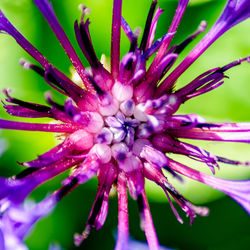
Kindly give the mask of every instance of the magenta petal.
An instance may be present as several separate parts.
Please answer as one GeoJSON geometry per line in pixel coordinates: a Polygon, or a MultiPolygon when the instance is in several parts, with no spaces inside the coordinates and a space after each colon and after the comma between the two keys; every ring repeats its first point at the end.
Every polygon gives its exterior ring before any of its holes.
{"type": "Polygon", "coordinates": [[[151,214],[148,202],[145,191],[142,193],[143,211],[144,217],[145,219],[144,229],[147,240],[149,247],[149,249],[159,249],[159,244],[157,236],[155,230],[151,214]]]}
{"type": "Polygon", "coordinates": [[[82,127],[78,125],[66,124],[47,124],[31,123],[19,122],[11,121],[0,119],[0,129],[9,129],[16,130],[35,131],[47,132],[66,133],[71,133],[75,131],[80,128],[82,127]]]}
{"type": "Polygon", "coordinates": [[[119,172],[117,184],[118,186],[118,226],[118,238],[116,242],[115,250],[126,250],[127,248],[129,237],[129,228],[128,209],[127,190],[126,183],[126,179],[125,174],[119,172]]]}
{"type": "Polygon", "coordinates": [[[120,51],[120,45],[121,25],[121,20],[122,4],[122,0],[113,0],[113,10],[112,29],[111,48],[111,71],[113,78],[116,78],[119,72],[120,51]]]}

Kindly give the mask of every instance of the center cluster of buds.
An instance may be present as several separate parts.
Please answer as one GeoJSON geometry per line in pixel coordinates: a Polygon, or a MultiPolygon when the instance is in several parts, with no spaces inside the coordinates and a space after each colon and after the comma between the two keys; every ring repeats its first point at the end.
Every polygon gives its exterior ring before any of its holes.
{"type": "Polygon", "coordinates": [[[170,183],[167,176],[173,176],[181,181],[183,175],[217,189],[229,195],[250,212],[249,198],[250,188],[250,180],[236,181],[222,179],[202,173],[186,166],[170,158],[168,154],[180,154],[206,164],[214,175],[219,163],[235,165],[249,165],[249,163],[232,160],[212,154],[201,148],[182,141],[181,139],[240,142],[250,143],[250,123],[208,123],[201,117],[195,114],[179,115],[175,114],[181,105],[190,99],[210,91],[223,84],[226,71],[245,61],[249,61],[249,57],[237,60],[223,67],[214,68],[200,75],[180,89],[174,90],[174,85],[180,76],[215,40],[232,27],[250,16],[249,0],[229,0],[222,15],[207,34],[181,63],[169,74],[180,53],[206,28],[206,22],[202,21],[197,30],[178,45],[170,46],[189,1],[180,0],[172,23],[167,34],[155,41],[155,32],[158,20],[163,11],[157,5],[157,0],[152,1],[140,44],[138,44],[139,34],[133,31],[122,16],[122,0],[114,0],[111,47],[111,69],[106,69],[98,59],[91,40],[89,29],[89,21],[86,17],[88,9],[80,4],[81,16],[80,23],[75,22],[74,29],[77,41],[91,68],[85,69],[55,15],[51,4],[46,0],[33,0],[48,22],[71,61],[83,85],[77,84],[57,69],[15,29],[1,11],[0,14],[0,31],[11,35],[42,67],[23,60],[19,61],[23,67],[35,71],[53,88],[68,98],[63,105],[55,102],[50,94],[46,94],[47,105],[36,104],[11,97],[9,89],[4,91],[6,96],[4,107],[9,115],[32,118],[51,118],[58,122],[46,124],[11,121],[0,119],[0,128],[60,133],[61,142],[49,151],[41,155],[37,159],[20,164],[28,168],[18,175],[6,179],[0,177],[0,206],[3,213],[2,220],[9,225],[6,230],[0,222],[0,228],[5,241],[6,249],[17,249],[17,244],[22,245],[22,241],[29,228],[41,217],[50,212],[57,202],[79,185],[84,183],[97,175],[98,183],[97,195],[88,219],[87,225],[83,233],[75,235],[75,244],[79,246],[93,228],[100,229],[104,224],[108,211],[109,194],[113,185],[117,187],[118,201],[118,237],[116,250],[128,249],[129,230],[128,221],[127,188],[133,199],[138,202],[142,228],[145,232],[150,249],[156,250],[159,246],[151,216],[145,190],[145,179],[152,181],[161,187],[165,193],[172,209],[179,222],[183,222],[172,202],[170,195],[189,217],[192,223],[197,213],[204,216],[208,214],[208,208],[195,206],[180,194],[170,183]],[[36,187],[70,168],[72,173],[62,182],[62,187],[35,207],[26,211],[20,204],[36,187]],[[130,41],[130,49],[120,62],[120,40],[121,26],[130,41]],[[27,214],[27,221],[22,221],[19,214],[27,214]],[[150,65],[147,64],[148,58],[155,55],[150,65]]]}

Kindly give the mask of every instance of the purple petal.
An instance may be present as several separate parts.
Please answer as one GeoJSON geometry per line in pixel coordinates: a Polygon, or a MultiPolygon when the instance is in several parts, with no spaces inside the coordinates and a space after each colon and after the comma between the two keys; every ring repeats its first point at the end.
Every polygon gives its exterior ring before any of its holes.
{"type": "Polygon", "coordinates": [[[213,124],[200,124],[199,123],[194,126],[197,128],[180,128],[168,130],[170,134],[176,137],[182,138],[202,140],[223,141],[239,142],[250,143],[250,127],[249,123],[236,123],[214,124],[218,126],[213,126],[213,124]],[[198,128],[199,125],[202,128],[198,128]]]}
{"type": "Polygon", "coordinates": [[[136,39],[137,42],[137,38],[134,34],[132,30],[126,21],[122,16],[121,18],[121,25],[125,33],[130,41],[131,45],[136,39]]]}
{"type": "Polygon", "coordinates": [[[250,15],[250,2],[247,0],[229,0],[223,12],[218,20],[203,39],[200,42],[189,54],[181,63],[162,83],[157,91],[156,96],[159,96],[168,89],[170,89],[183,72],[185,72],[194,61],[205,52],[208,47],[212,44],[224,33],[235,25],[247,19],[250,15]]]}
{"type": "Polygon", "coordinates": [[[226,71],[231,68],[241,64],[244,61],[248,61],[250,57],[245,57],[247,58],[240,59],[226,65],[224,67],[212,69],[202,74],[193,80],[193,81],[182,88],[175,92],[175,94],[181,98],[183,102],[194,97],[202,94],[212,90],[216,88],[224,82],[220,81],[227,76],[223,73],[226,71]]]}
{"type": "Polygon", "coordinates": [[[10,178],[6,179],[4,178],[0,178],[1,187],[0,194],[0,199],[7,198],[11,202],[17,204],[21,203],[31,191],[38,186],[43,183],[59,174],[76,165],[79,163],[79,160],[71,159],[62,160],[48,166],[44,168],[38,168],[34,170],[30,168],[32,171],[27,175],[23,176],[17,175],[16,178],[10,178]]]}
{"type": "Polygon", "coordinates": [[[13,37],[21,47],[25,50],[37,61],[45,68],[49,66],[50,64],[46,58],[34,47],[21,35],[9,21],[4,15],[0,9],[0,31],[4,31],[13,37]]]}
{"type": "Polygon", "coordinates": [[[77,21],[75,21],[74,27],[76,38],[81,49],[83,53],[92,67],[97,69],[101,66],[99,61],[98,60],[93,47],[90,36],[89,35],[89,27],[88,29],[89,23],[90,23],[88,19],[87,20],[84,24],[84,22],[82,19],[80,24],[79,26],[77,21]]]}
{"type": "Polygon", "coordinates": [[[180,163],[174,161],[170,159],[169,164],[173,170],[178,172],[190,178],[198,181],[208,185],[225,193],[235,200],[236,201],[250,214],[250,180],[245,180],[239,181],[222,179],[202,173],[196,170],[190,168],[180,163]]]}
{"type": "Polygon", "coordinates": [[[157,84],[165,73],[169,70],[177,58],[177,54],[172,53],[165,56],[157,66],[157,68],[153,69],[152,69],[146,73],[146,78],[136,87],[134,91],[134,99],[135,97],[138,103],[142,103],[149,99],[151,99],[154,95],[157,84]]]}
{"type": "Polygon", "coordinates": [[[165,10],[163,10],[159,7],[158,7],[155,14],[151,24],[149,33],[146,47],[146,50],[151,47],[151,44],[152,46],[154,40],[155,34],[156,29],[158,20],[160,16],[163,12],[165,10]]]}
{"type": "Polygon", "coordinates": [[[70,59],[77,72],[81,78],[85,86],[88,88],[90,87],[90,90],[92,90],[92,87],[89,82],[86,76],[84,68],[79,58],[71,44],[68,38],[60,24],[56,16],[53,11],[52,4],[46,0],[34,0],[35,3],[44,16],[47,21],[54,32],[65,51],[70,59]]]}
{"type": "MultiPolygon", "coordinates": [[[[183,16],[189,1],[190,0],[179,0],[179,1],[174,18],[173,19],[170,27],[168,31],[168,33],[175,33],[183,16]]],[[[165,55],[168,48],[171,42],[173,37],[169,37],[169,39],[166,39],[162,44],[151,66],[149,67],[153,68],[157,67],[157,65],[165,55]]]]}
{"type": "Polygon", "coordinates": [[[23,242],[24,238],[28,235],[31,229],[37,221],[43,217],[47,216],[53,209],[56,203],[55,196],[51,194],[51,196],[42,201],[37,204],[30,203],[26,203],[22,206],[12,206],[6,210],[1,218],[0,225],[0,236],[2,235],[3,239],[1,239],[0,247],[2,243],[5,246],[0,249],[12,250],[10,249],[17,249],[24,250],[28,249],[23,242]]]}

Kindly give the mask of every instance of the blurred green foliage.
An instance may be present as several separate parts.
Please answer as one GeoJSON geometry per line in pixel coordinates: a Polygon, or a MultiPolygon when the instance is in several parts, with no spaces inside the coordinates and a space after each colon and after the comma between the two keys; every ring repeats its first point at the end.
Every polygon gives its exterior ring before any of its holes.
{"type": "MultiPolygon", "coordinates": [[[[152,184],[147,183],[147,192],[151,201],[152,212],[156,228],[161,244],[178,249],[246,249],[250,244],[248,232],[249,219],[245,212],[238,205],[228,198],[224,198],[216,201],[222,194],[201,184],[188,180],[183,184],[179,184],[176,180],[171,180],[182,193],[197,204],[204,203],[211,208],[211,215],[206,218],[197,218],[191,228],[187,220],[185,225],[179,225],[169,208],[166,198],[159,188],[152,184]]],[[[38,223],[34,231],[27,240],[30,249],[47,249],[50,242],[58,242],[66,249],[74,249],[73,242],[73,232],[82,232],[94,199],[97,181],[93,180],[80,187],[62,201],[50,216],[38,223]]],[[[231,79],[226,79],[225,84],[218,89],[188,102],[182,107],[179,113],[196,113],[204,117],[209,121],[249,121],[250,89],[249,81],[250,77],[249,65],[245,63],[227,72],[231,79]]],[[[48,25],[31,0],[0,0],[0,7],[15,26],[56,66],[69,75],[70,62],[48,25]]],[[[16,43],[11,37],[1,33],[0,40],[0,88],[13,88],[13,96],[32,102],[44,103],[44,92],[50,90],[58,101],[63,101],[63,97],[51,90],[40,77],[32,72],[26,71],[18,64],[18,60],[23,57],[29,60],[34,61],[16,43]]],[[[103,53],[109,58],[110,52],[110,43],[112,7],[112,0],[87,0],[83,1],[59,0],[52,1],[57,16],[81,58],[86,65],[86,61],[76,43],[73,30],[73,21],[81,16],[77,6],[82,2],[91,9],[90,19],[91,23],[90,30],[93,43],[99,59],[103,53]]],[[[189,82],[198,75],[213,67],[222,66],[234,60],[249,55],[250,49],[249,20],[229,31],[205,52],[180,79],[177,86],[181,86],[189,82]]],[[[49,149],[57,143],[52,134],[16,131],[3,131],[2,136],[8,139],[10,147],[0,160],[0,171],[2,176],[10,176],[16,174],[22,169],[16,162],[28,161],[49,149]]],[[[209,29],[216,20],[223,8],[226,0],[193,0],[187,10],[173,42],[178,43],[195,30],[201,20],[207,20],[209,29]]],[[[114,237],[117,223],[117,198],[110,198],[110,210],[105,226],[98,232],[93,232],[79,249],[99,249],[101,243],[103,249],[112,249],[115,241],[114,237]]],[[[244,145],[237,143],[214,143],[194,142],[215,154],[245,161],[250,160],[249,145],[244,145]]],[[[123,15],[132,28],[143,27],[151,0],[126,0],[123,7],[123,15]]],[[[166,33],[176,8],[177,1],[160,0],[159,4],[165,11],[160,18],[156,38],[166,33]]],[[[144,236],[139,227],[138,210],[134,201],[130,201],[129,206],[131,235],[138,240],[145,241],[144,236]]],[[[217,176],[238,179],[250,177],[249,168],[225,166],[223,164],[217,176]]],[[[40,200],[47,194],[60,186],[60,182],[65,175],[61,175],[38,188],[31,196],[34,200],[40,200]]],[[[128,39],[122,33],[122,40],[121,55],[125,54],[129,47],[128,39]]],[[[179,157],[180,160],[203,171],[206,167],[179,157]]],[[[200,35],[184,52],[180,57],[179,62],[193,47],[203,35],[200,35]]],[[[15,119],[5,114],[1,107],[0,116],[9,119],[15,119]]]]}

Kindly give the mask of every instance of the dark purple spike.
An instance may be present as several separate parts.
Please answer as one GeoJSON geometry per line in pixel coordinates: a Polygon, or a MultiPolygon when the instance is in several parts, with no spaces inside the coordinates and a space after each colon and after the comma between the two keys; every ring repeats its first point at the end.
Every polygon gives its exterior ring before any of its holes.
{"type": "Polygon", "coordinates": [[[67,77],[61,73],[61,72],[56,69],[52,67],[50,67],[45,73],[45,80],[47,80],[63,91],[66,95],[70,96],[73,100],[77,102],[84,94],[84,90],[74,83],[67,77]]]}
{"type": "Polygon", "coordinates": [[[45,71],[43,68],[36,65],[32,64],[29,62],[23,59],[22,59],[18,62],[26,69],[31,69],[33,70],[38,74],[43,77],[44,77],[45,71]]]}
{"type": "Polygon", "coordinates": [[[90,82],[98,95],[101,96],[105,94],[105,93],[95,81],[90,75],[89,77],[88,77],[90,82]]]}
{"type": "Polygon", "coordinates": [[[183,182],[183,178],[174,171],[168,166],[165,166],[164,169],[170,173],[170,174],[181,182],[183,182]]]}
{"type": "Polygon", "coordinates": [[[88,224],[93,227],[95,227],[95,223],[96,217],[97,217],[102,206],[102,205],[104,198],[104,193],[102,190],[98,195],[98,197],[96,199],[92,209],[92,213],[90,215],[88,220],[88,224]]]}
{"type": "Polygon", "coordinates": [[[145,215],[144,211],[145,209],[145,205],[142,194],[139,194],[137,197],[137,203],[140,216],[141,220],[141,224],[142,230],[144,230],[143,226],[145,222],[145,215]]]}
{"type": "Polygon", "coordinates": [[[99,62],[95,52],[92,44],[90,35],[89,30],[89,25],[90,23],[88,18],[85,23],[82,20],[79,27],[81,35],[82,40],[89,55],[89,56],[92,60],[95,67],[97,67],[99,66],[99,62]]]}
{"type": "Polygon", "coordinates": [[[142,194],[139,194],[137,198],[138,208],[140,213],[143,213],[145,206],[143,200],[142,194]]]}
{"type": "Polygon", "coordinates": [[[64,95],[69,96],[69,95],[58,83],[53,77],[50,72],[45,72],[44,79],[50,86],[60,93],[64,95]]]}
{"type": "Polygon", "coordinates": [[[33,168],[38,168],[46,165],[43,162],[49,159],[54,158],[54,156],[64,149],[63,147],[63,143],[60,144],[54,147],[45,153],[41,155],[37,155],[39,156],[34,160],[28,162],[20,163],[19,164],[26,167],[33,168]]]}
{"type": "Polygon", "coordinates": [[[132,44],[132,40],[134,39],[134,34],[131,28],[123,17],[121,17],[121,24],[124,31],[126,35],[132,44]]]}
{"type": "Polygon", "coordinates": [[[26,108],[16,105],[4,105],[4,107],[7,113],[13,116],[21,117],[32,118],[37,118],[52,117],[52,114],[49,112],[40,112],[36,111],[26,108]]]}
{"type": "Polygon", "coordinates": [[[130,46],[129,52],[134,52],[137,48],[138,44],[137,46],[137,42],[138,40],[136,36],[135,39],[134,37],[130,46]]]}
{"type": "Polygon", "coordinates": [[[240,59],[228,64],[223,67],[210,70],[203,74],[199,76],[190,83],[185,86],[177,91],[176,90],[176,94],[181,95],[181,98],[183,102],[191,98],[207,92],[215,88],[220,86],[223,82],[221,82],[222,79],[227,77],[224,74],[224,72],[235,66],[239,65],[243,62],[249,60],[249,57],[245,57],[247,58],[240,59]]]}
{"type": "Polygon", "coordinates": [[[78,180],[75,176],[70,182],[70,183],[62,187],[59,191],[56,196],[57,201],[61,200],[64,197],[75,188],[78,184],[78,180]]]}
{"type": "Polygon", "coordinates": [[[193,34],[186,38],[183,42],[178,45],[174,47],[173,52],[174,53],[180,54],[198,35],[203,32],[204,32],[205,29],[207,25],[208,24],[204,21],[202,21],[199,26],[197,30],[193,34]]]}
{"type": "Polygon", "coordinates": [[[220,127],[220,125],[219,124],[207,123],[197,123],[199,124],[195,125],[195,127],[202,128],[209,128],[207,129],[214,127],[220,127]]]}
{"type": "Polygon", "coordinates": [[[65,111],[65,107],[62,105],[56,102],[52,99],[52,97],[51,93],[47,92],[45,95],[45,98],[48,104],[49,104],[53,107],[63,112],[65,111]]]}
{"type": "MultiPolygon", "coordinates": [[[[171,68],[175,62],[177,58],[178,57],[173,57],[165,67],[161,74],[160,79],[159,77],[158,82],[162,79],[171,68]]],[[[173,89],[172,88],[169,92],[171,93],[173,89]]]]}
{"type": "Polygon", "coordinates": [[[249,162],[242,162],[229,159],[222,157],[216,156],[218,162],[221,162],[226,164],[235,165],[242,165],[249,166],[250,164],[249,162]]]}
{"type": "Polygon", "coordinates": [[[8,90],[5,90],[3,91],[6,96],[9,99],[6,99],[6,101],[11,103],[16,104],[22,107],[39,112],[47,113],[50,112],[51,108],[47,106],[33,103],[29,102],[27,102],[14,98],[12,98],[9,94],[8,90]]]}
{"type": "Polygon", "coordinates": [[[89,24],[89,20],[87,19],[85,23],[82,20],[79,26],[77,21],[75,21],[74,25],[75,35],[78,43],[84,55],[87,59],[91,67],[98,69],[100,66],[100,62],[99,62],[94,50],[94,49],[89,36],[88,26],[89,24]]]}
{"type": "Polygon", "coordinates": [[[147,43],[150,30],[151,25],[153,18],[153,17],[157,3],[157,0],[154,0],[151,5],[150,8],[147,18],[146,23],[144,29],[144,31],[140,46],[140,50],[145,51],[145,50],[147,43]]]}
{"type": "Polygon", "coordinates": [[[38,8],[41,12],[54,32],[65,51],[72,63],[87,89],[92,90],[90,89],[89,88],[89,84],[87,80],[86,75],[85,69],[81,61],[75,51],[67,36],[59,22],[54,12],[52,5],[52,3],[47,0],[33,0],[38,8]]]}
{"type": "Polygon", "coordinates": [[[15,176],[15,179],[21,179],[30,175],[39,169],[40,168],[30,167],[32,168],[28,168],[24,170],[15,176]]]}
{"type": "Polygon", "coordinates": [[[72,119],[73,119],[75,115],[80,114],[80,112],[79,108],[78,108],[74,105],[72,100],[71,99],[67,99],[64,106],[65,114],[72,119]]]}
{"type": "Polygon", "coordinates": [[[224,73],[226,71],[232,68],[233,67],[234,67],[241,64],[243,61],[246,61],[250,59],[250,57],[248,57],[234,61],[233,62],[226,65],[216,70],[215,73],[218,72],[224,73]]]}

